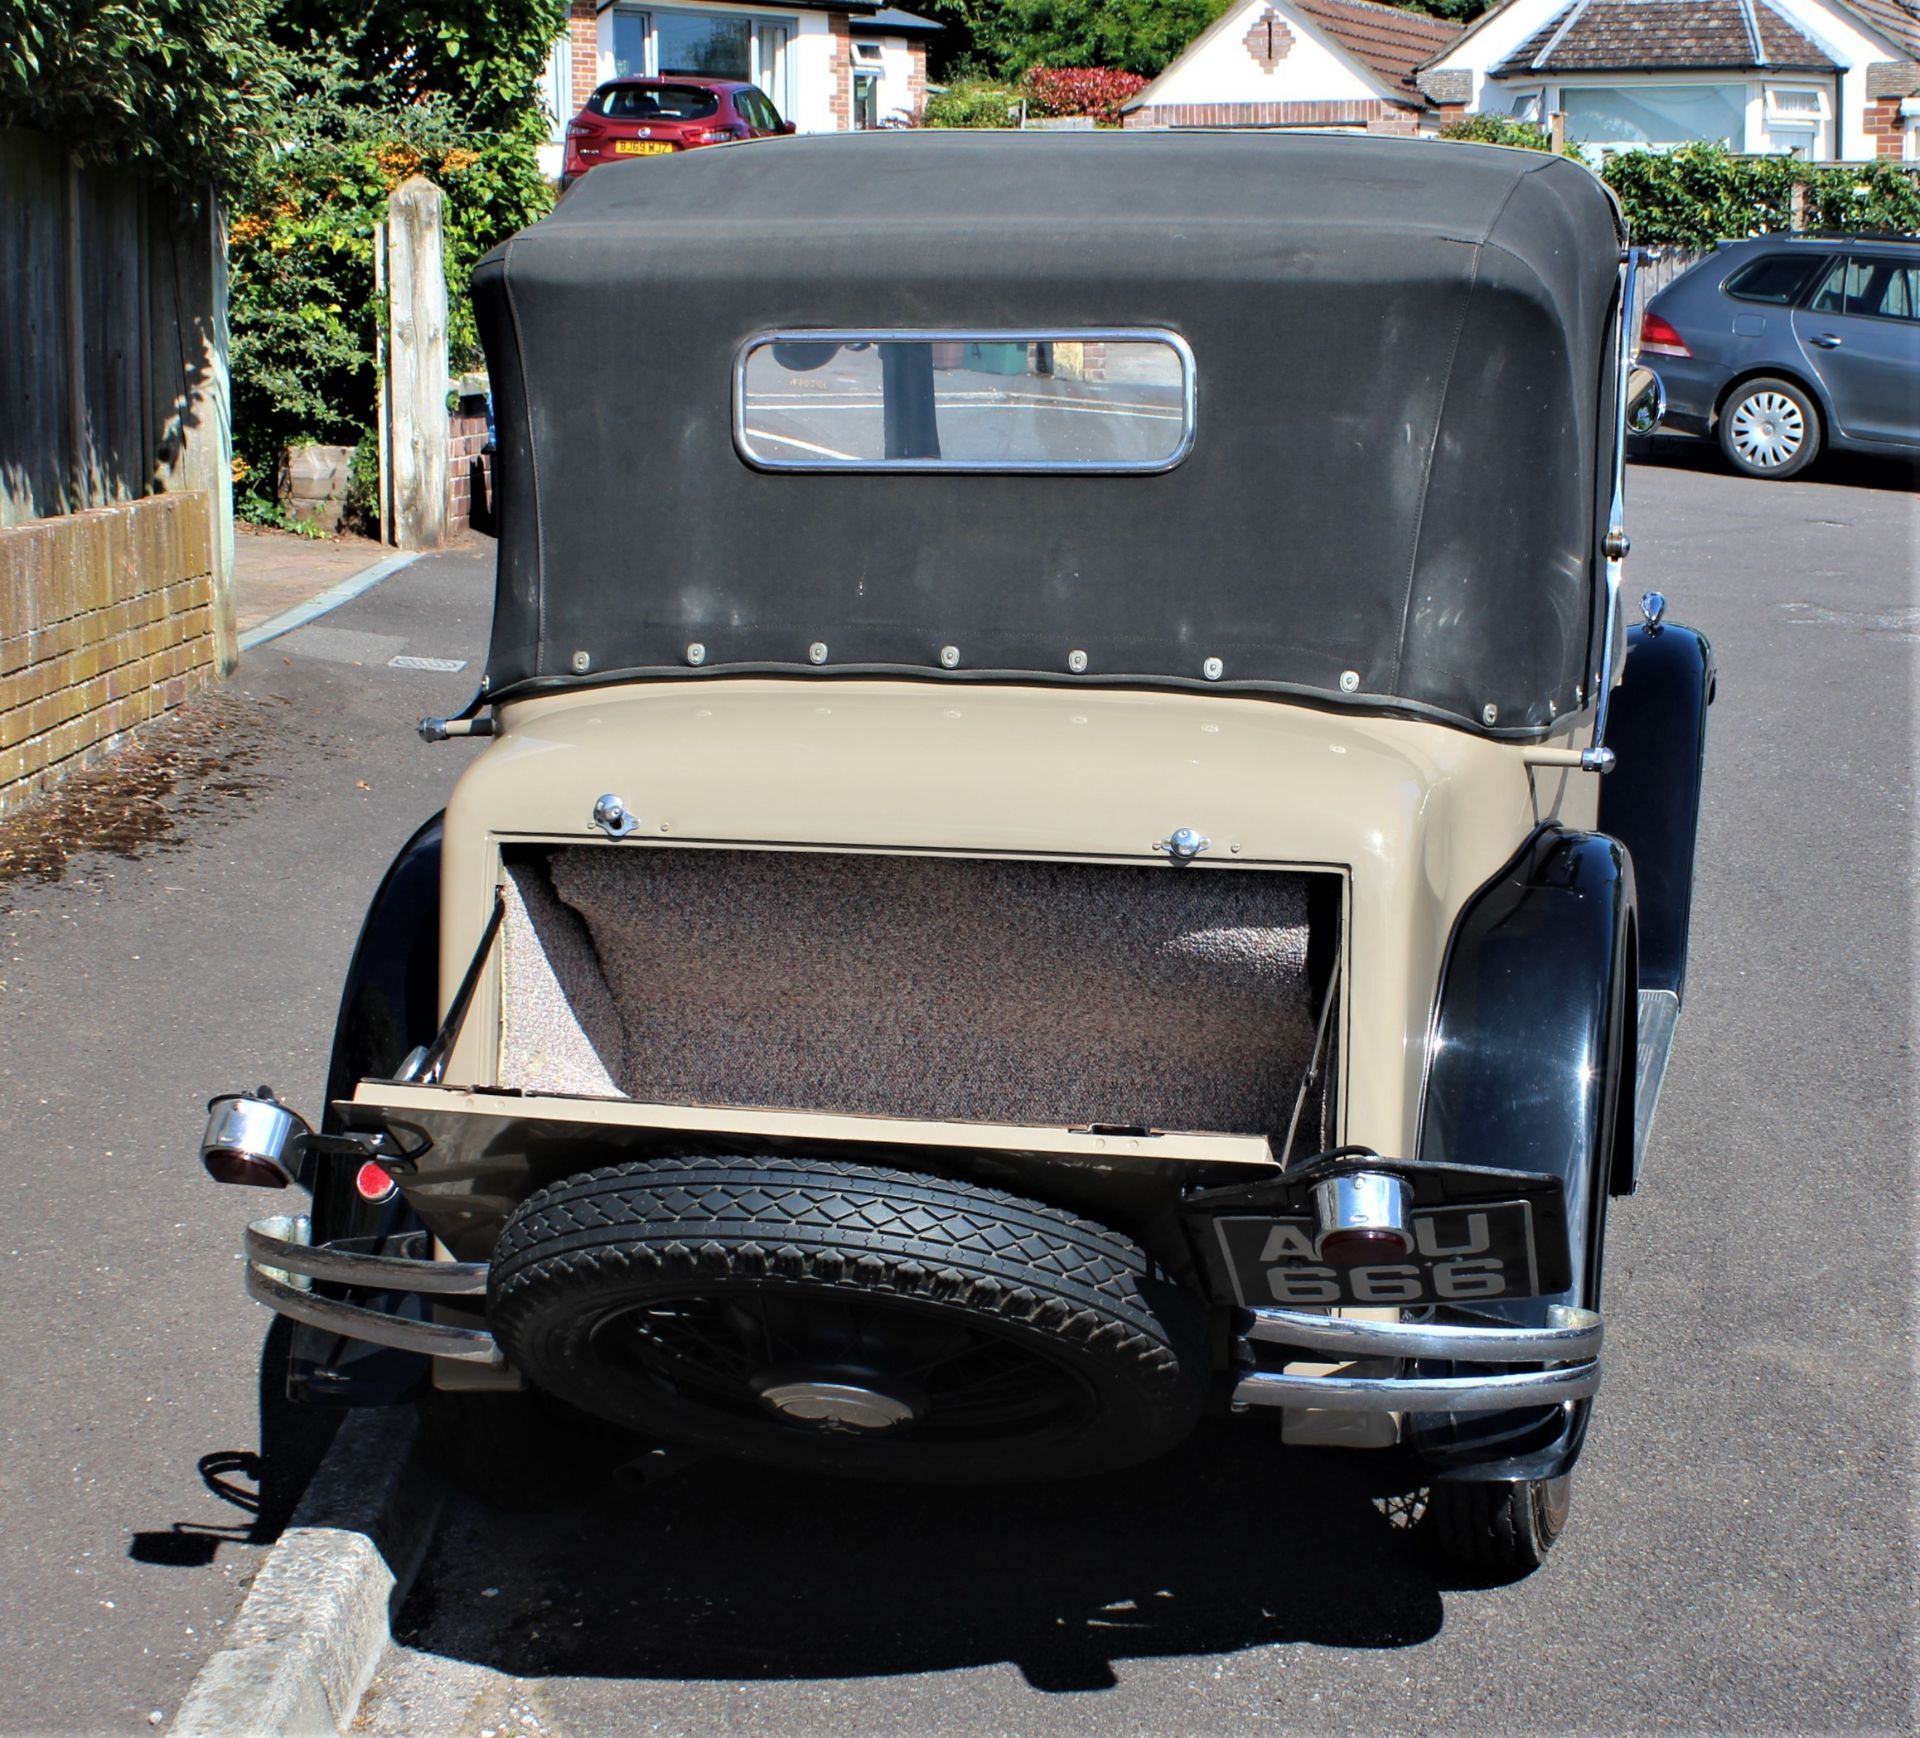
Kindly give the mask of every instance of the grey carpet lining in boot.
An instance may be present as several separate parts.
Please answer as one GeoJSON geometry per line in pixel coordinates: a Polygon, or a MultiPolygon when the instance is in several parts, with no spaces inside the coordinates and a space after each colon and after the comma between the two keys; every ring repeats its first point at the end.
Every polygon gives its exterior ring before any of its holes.
{"type": "Polygon", "coordinates": [[[535,864],[512,869],[507,929],[507,1013],[500,1084],[540,1090],[622,1094],[641,1101],[1062,1125],[1093,1122],[1256,1134],[1285,1128],[1313,1040],[1306,967],[1307,905],[1304,877],[1284,872],[1156,869],[990,860],[621,847],[567,847],[551,853],[546,877],[535,864]]]}

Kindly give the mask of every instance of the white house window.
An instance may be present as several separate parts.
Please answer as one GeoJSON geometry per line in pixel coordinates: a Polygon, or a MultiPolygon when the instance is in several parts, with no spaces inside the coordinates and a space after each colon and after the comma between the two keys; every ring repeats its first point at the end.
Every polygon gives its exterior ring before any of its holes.
{"type": "Polygon", "coordinates": [[[1818,87],[1768,86],[1765,91],[1764,110],[1767,151],[1811,160],[1825,155],[1825,126],[1828,116],[1826,93],[1818,87]]]}
{"type": "Polygon", "coordinates": [[[1538,123],[1544,119],[1544,93],[1541,88],[1518,89],[1512,93],[1510,111],[1513,119],[1538,123]]]}
{"type": "Polygon", "coordinates": [[[865,41],[856,39],[852,44],[853,59],[856,63],[877,66],[883,62],[883,52],[881,44],[876,41],[865,41]]]}
{"type": "Polygon", "coordinates": [[[602,12],[600,20],[600,76],[697,76],[753,82],[769,95],[784,117],[792,111],[788,82],[788,49],[793,28],[791,22],[752,15],[637,7],[622,4],[602,12]]]}
{"type": "Polygon", "coordinates": [[[1562,101],[1568,140],[1605,149],[1664,148],[1696,141],[1718,142],[1730,148],[1744,148],[1748,90],[1745,84],[1650,83],[1628,85],[1562,87],[1562,101]]]}

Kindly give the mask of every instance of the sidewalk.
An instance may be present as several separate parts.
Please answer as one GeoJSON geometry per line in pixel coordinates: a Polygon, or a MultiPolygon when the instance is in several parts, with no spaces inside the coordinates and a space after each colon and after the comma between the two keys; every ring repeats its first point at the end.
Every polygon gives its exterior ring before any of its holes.
{"type": "Polygon", "coordinates": [[[371,538],[346,534],[321,540],[242,523],[235,525],[234,588],[238,630],[242,635],[396,553],[371,538]]]}

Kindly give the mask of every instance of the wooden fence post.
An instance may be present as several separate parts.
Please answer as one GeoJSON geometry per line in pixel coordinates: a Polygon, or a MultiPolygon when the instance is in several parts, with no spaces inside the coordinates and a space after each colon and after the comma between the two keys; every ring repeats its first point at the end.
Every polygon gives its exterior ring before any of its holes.
{"type": "Polygon", "coordinates": [[[389,318],[384,390],[393,508],[393,544],[404,550],[431,549],[446,540],[449,452],[447,301],[443,262],[442,193],[431,181],[415,175],[397,188],[389,200],[386,253],[389,318]]]}

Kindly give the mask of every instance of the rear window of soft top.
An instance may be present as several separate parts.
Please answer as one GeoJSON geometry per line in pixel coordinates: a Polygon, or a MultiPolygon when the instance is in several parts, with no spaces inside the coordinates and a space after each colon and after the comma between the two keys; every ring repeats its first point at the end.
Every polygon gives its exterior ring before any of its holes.
{"type": "Polygon", "coordinates": [[[719,102],[716,92],[701,87],[668,84],[642,87],[623,86],[606,89],[596,94],[595,105],[608,119],[686,121],[706,119],[717,113],[719,102]]]}

